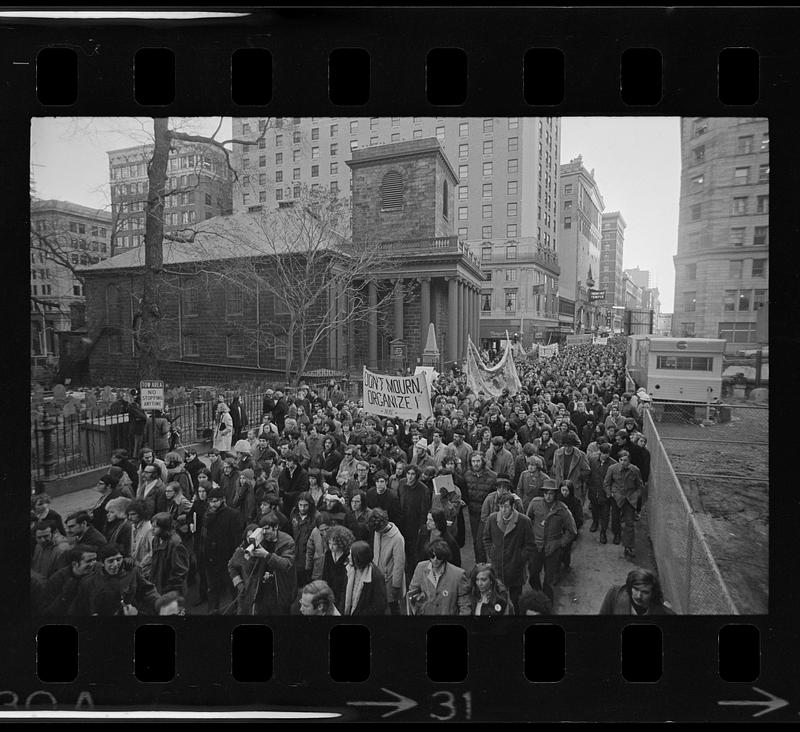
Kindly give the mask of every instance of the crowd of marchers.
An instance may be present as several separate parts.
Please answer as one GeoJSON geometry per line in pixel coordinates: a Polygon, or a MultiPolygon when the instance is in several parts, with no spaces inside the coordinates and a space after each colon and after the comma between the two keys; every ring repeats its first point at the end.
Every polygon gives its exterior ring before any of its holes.
{"type": "MultiPolygon", "coordinates": [[[[266,389],[261,420],[252,425],[240,405],[219,400],[213,428],[213,447],[202,461],[193,447],[172,451],[143,444],[133,460],[123,446],[114,450],[92,506],[63,517],[54,511],[46,494],[32,495],[31,521],[32,599],[34,614],[48,616],[163,615],[193,613],[256,615],[500,615],[553,614],[558,581],[570,570],[573,544],[578,540],[622,544],[620,559],[635,560],[634,537],[651,468],[636,395],[624,392],[624,344],[611,342],[608,346],[573,345],[554,357],[516,364],[523,389],[491,398],[470,393],[464,375],[455,369],[436,378],[432,396],[434,416],[416,421],[376,417],[335,388],[324,395],[302,385],[293,396],[266,389]]],[[[668,613],[656,576],[646,570],[632,569],[626,582],[598,600],[598,612],[620,614],[668,613]]]]}

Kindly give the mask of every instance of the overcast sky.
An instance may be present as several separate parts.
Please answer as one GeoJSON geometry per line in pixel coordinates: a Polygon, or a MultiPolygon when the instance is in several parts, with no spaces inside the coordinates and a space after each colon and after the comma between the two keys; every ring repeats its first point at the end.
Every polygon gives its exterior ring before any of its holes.
{"type": "MultiPolygon", "coordinates": [[[[624,268],[649,269],[661,294],[662,312],[673,312],[674,270],[672,255],[676,251],[680,184],[680,163],[679,118],[649,117],[564,117],[562,121],[561,162],[567,162],[581,153],[586,169],[593,169],[607,211],[619,210],[627,222],[624,250],[624,268]]],[[[145,118],[36,118],[32,120],[31,159],[36,197],[44,199],[59,199],[97,208],[109,208],[107,151],[150,142],[152,138],[152,120],[145,118]]],[[[220,118],[180,120],[181,129],[210,135],[216,128],[220,118]]],[[[230,119],[225,119],[218,139],[230,138],[230,119]]]]}

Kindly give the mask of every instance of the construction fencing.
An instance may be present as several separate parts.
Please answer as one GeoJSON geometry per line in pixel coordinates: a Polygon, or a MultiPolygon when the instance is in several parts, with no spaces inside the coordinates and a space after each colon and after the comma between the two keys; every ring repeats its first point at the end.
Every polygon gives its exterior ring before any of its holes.
{"type": "Polygon", "coordinates": [[[658,566],[660,579],[665,597],[678,614],[739,614],[685,493],[669,459],[649,410],[645,410],[643,416],[644,430],[651,456],[651,466],[647,512],[650,535],[658,566]]]}

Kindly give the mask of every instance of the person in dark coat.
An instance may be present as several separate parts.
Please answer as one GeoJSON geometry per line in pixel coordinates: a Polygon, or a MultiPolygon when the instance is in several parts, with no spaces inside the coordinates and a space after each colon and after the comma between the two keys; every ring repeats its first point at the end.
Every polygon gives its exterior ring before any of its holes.
{"type": "Polygon", "coordinates": [[[228,564],[240,540],[243,529],[240,513],[226,505],[224,489],[213,488],[209,495],[209,504],[206,512],[201,538],[206,566],[209,613],[219,612],[222,597],[230,589],[230,580],[228,572],[228,564]]]}
{"type": "Polygon", "coordinates": [[[273,420],[278,428],[279,433],[283,433],[285,426],[285,420],[289,409],[287,400],[282,391],[277,389],[274,394],[274,406],[271,411],[273,420]]]}
{"type": "MultiPolygon", "coordinates": [[[[571,480],[563,480],[559,489],[560,493],[559,499],[569,510],[573,517],[578,534],[583,524],[583,510],[581,504],[574,494],[574,486],[571,480]]],[[[561,565],[568,571],[571,565],[571,556],[572,548],[577,537],[577,535],[570,543],[562,548],[561,565]]]]}
{"type": "Polygon", "coordinates": [[[611,587],[605,596],[598,614],[603,615],[675,615],[674,611],[665,605],[658,577],[653,572],[643,569],[636,569],[629,572],[624,585],[611,587]]]}
{"type": "Polygon", "coordinates": [[[406,472],[406,478],[399,484],[398,493],[400,505],[401,519],[398,527],[405,540],[407,582],[411,579],[417,564],[422,558],[417,555],[416,540],[419,531],[424,525],[430,510],[432,497],[430,489],[419,480],[419,469],[414,465],[409,465],[406,472]]]}
{"type": "Polygon", "coordinates": [[[102,475],[95,487],[99,494],[99,498],[91,511],[91,520],[92,524],[99,532],[104,534],[107,521],[107,516],[106,507],[109,501],[122,496],[122,493],[117,479],[109,475],[102,475]]]}
{"type": "Polygon", "coordinates": [[[429,543],[437,539],[443,539],[447,544],[451,553],[450,563],[461,568],[461,558],[459,546],[448,526],[445,512],[441,509],[431,509],[427,516],[426,523],[418,532],[415,555],[419,557],[425,556],[425,550],[429,543]]]}
{"type": "Polygon", "coordinates": [[[246,429],[249,425],[248,416],[243,405],[240,401],[240,396],[237,392],[229,406],[233,427],[232,444],[234,444],[239,440],[246,436],[246,429]]]}
{"type": "Polygon", "coordinates": [[[283,503],[284,513],[290,514],[296,502],[298,496],[309,489],[307,472],[299,465],[299,459],[296,453],[290,451],[286,455],[286,466],[278,478],[280,493],[283,503]]]}
{"type": "Polygon", "coordinates": [[[485,562],[484,546],[482,540],[482,532],[481,513],[483,504],[487,496],[494,490],[497,474],[487,468],[484,456],[478,452],[473,452],[470,458],[470,467],[465,473],[464,477],[467,487],[467,493],[468,509],[474,546],[474,554],[476,562],[485,562]]]}
{"type": "Polygon", "coordinates": [[[350,548],[350,563],[346,566],[347,582],[345,592],[345,600],[342,609],[342,615],[358,616],[373,615],[385,615],[387,607],[386,587],[384,575],[373,561],[373,549],[367,541],[355,541],[350,548]]]}
{"type": "Polygon", "coordinates": [[[617,462],[610,457],[611,447],[608,443],[604,443],[599,446],[599,456],[589,458],[590,471],[588,481],[588,495],[592,519],[592,523],[590,527],[590,532],[600,531],[599,540],[601,544],[607,543],[607,532],[610,514],[610,501],[604,489],[604,480],[608,469],[617,462]]]}
{"type": "Polygon", "coordinates": [[[499,508],[497,512],[490,514],[484,525],[483,539],[486,556],[498,575],[508,589],[511,602],[517,608],[524,581],[525,566],[535,554],[535,541],[531,519],[514,507],[518,497],[511,493],[503,493],[498,500],[499,508]]]}
{"type": "Polygon", "coordinates": [[[166,483],[175,482],[180,483],[182,495],[189,501],[193,500],[195,487],[195,484],[182,459],[179,453],[175,452],[169,452],[165,457],[165,462],[167,469],[167,479],[166,483]]]}
{"type": "Polygon", "coordinates": [[[107,542],[103,534],[90,524],[90,517],[87,511],[78,511],[67,516],[65,523],[65,527],[68,537],[76,544],[82,544],[90,546],[96,550],[107,542]]]}
{"type": "Polygon", "coordinates": [[[41,613],[46,616],[70,616],[76,614],[76,603],[82,581],[94,572],[97,564],[97,553],[93,547],[78,543],[67,552],[67,565],[53,574],[47,581],[45,588],[45,595],[41,613]]]}
{"type": "Polygon", "coordinates": [[[347,568],[350,549],[355,540],[353,533],[347,528],[343,526],[333,526],[328,531],[325,537],[327,547],[324,557],[322,579],[330,586],[334,593],[336,608],[344,607],[347,584],[347,568]]]}
{"type": "Polygon", "coordinates": [[[236,549],[228,564],[228,570],[237,594],[237,614],[267,616],[288,615],[290,607],[295,598],[297,586],[295,565],[296,559],[296,546],[291,536],[279,530],[276,516],[267,516],[260,521],[258,526],[249,525],[241,546],[236,549]]]}
{"type": "Polygon", "coordinates": [[[129,459],[129,455],[127,450],[120,448],[113,450],[110,461],[112,466],[117,466],[125,472],[129,478],[134,489],[138,486],[139,478],[136,465],[129,459]]]}
{"type": "Polygon", "coordinates": [[[388,487],[387,478],[385,472],[379,471],[375,477],[375,486],[367,491],[366,496],[366,505],[368,509],[380,508],[387,512],[390,522],[397,524],[400,520],[401,516],[399,499],[396,493],[388,487]]]}
{"type": "Polygon", "coordinates": [[[66,538],[67,535],[62,518],[59,513],[50,508],[51,500],[50,496],[45,493],[38,493],[31,497],[30,527],[31,541],[31,555],[36,545],[35,534],[35,527],[38,522],[42,521],[50,523],[57,532],[66,538]]]}
{"type": "Polygon", "coordinates": [[[185,450],[184,464],[186,471],[191,478],[195,491],[196,491],[198,483],[197,476],[199,472],[205,468],[204,463],[199,459],[196,447],[187,447],[185,450]]]}
{"type": "Polygon", "coordinates": [[[296,558],[295,565],[298,587],[304,587],[311,579],[311,572],[305,568],[305,561],[309,539],[316,524],[317,514],[317,508],[309,492],[299,494],[295,507],[290,516],[291,532],[295,542],[296,552],[296,558]]]}
{"type": "Polygon", "coordinates": [[[177,591],[180,595],[185,597],[187,588],[187,580],[190,559],[188,550],[174,529],[172,516],[168,513],[162,512],[152,517],[153,535],[151,570],[151,579],[160,595],[172,591],[177,591]]]}
{"type": "Polygon", "coordinates": [[[234,458],[227,457],[223,459],[222,471],[218,483],[225,493],[226,501],[227,505],[232,506],[239,483],[239,472],[236,467],[234,458]]]}

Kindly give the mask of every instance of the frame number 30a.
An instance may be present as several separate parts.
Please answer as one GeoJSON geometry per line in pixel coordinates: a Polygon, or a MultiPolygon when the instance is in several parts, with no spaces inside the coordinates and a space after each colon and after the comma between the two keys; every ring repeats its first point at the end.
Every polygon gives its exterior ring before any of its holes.
{"type": "MultiPolygon", "coordinates": [[[[439,691],[432,694],[432,699],[438,706],[443,713],[430,712],[430,717],[437,720],[444,721],[449,721],[459,716],[459,706],[456,695],[448,691],[439,691]]],[[[462,694],[463,707],[462,718],[466,720],[471,720],[472,706],[471,692],[467,691],[462,694]]]]}

